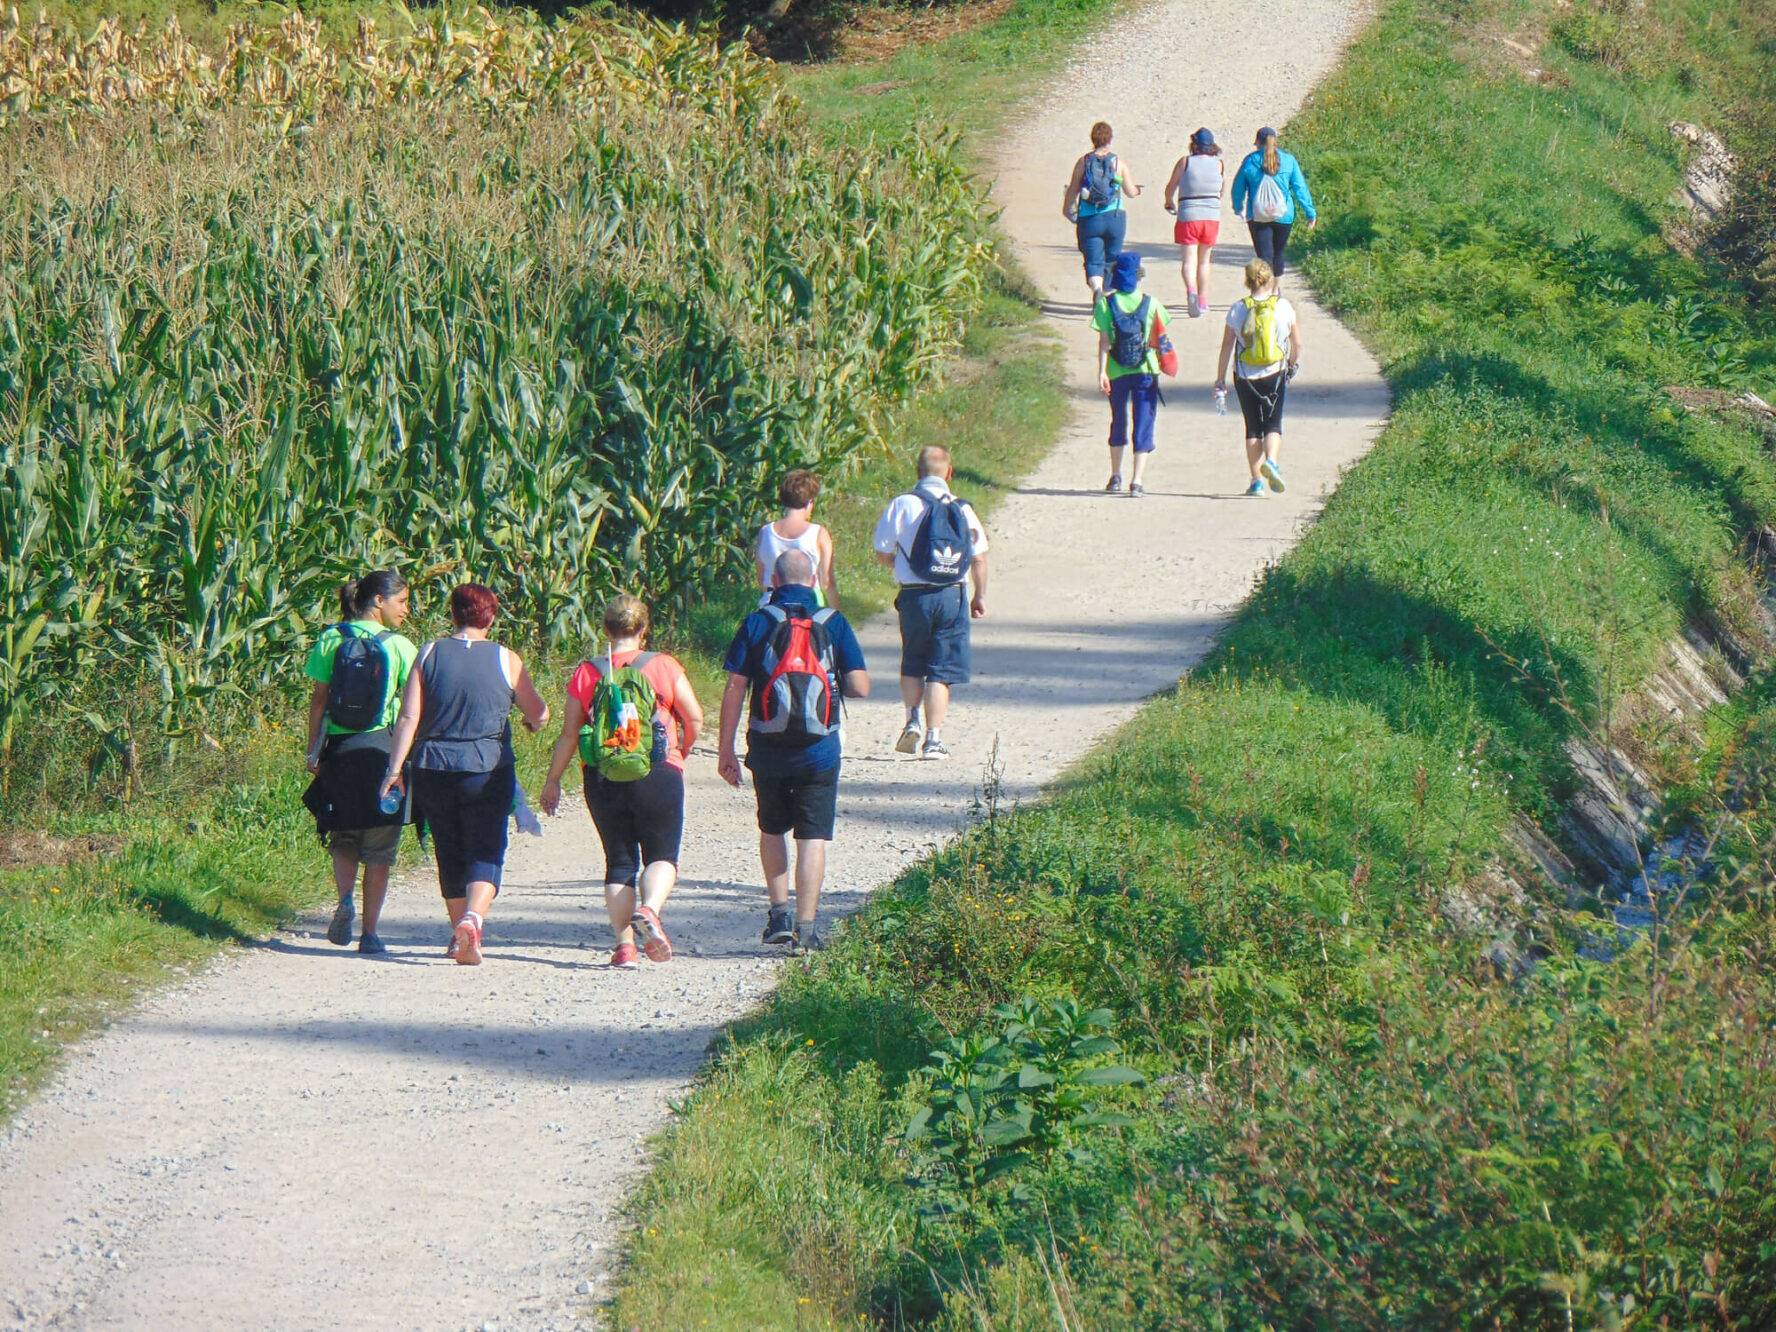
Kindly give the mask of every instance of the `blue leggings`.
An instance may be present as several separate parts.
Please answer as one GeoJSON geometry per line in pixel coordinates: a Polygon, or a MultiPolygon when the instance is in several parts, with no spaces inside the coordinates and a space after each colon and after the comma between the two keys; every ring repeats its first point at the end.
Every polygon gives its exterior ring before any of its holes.
{"type": "Polygon", "coordinates": [[[1138,454],[1151,452],[1155,449],[1154,428],[1159,396],[1158,375],[1140,373],[1123,375],[1111,380],[1110,402],[1112,411],[1109,444],[1111,448],[1123,448],[1128,442],[1131,414],[1134,451],[1138,454]]]}
{"type": "Polygon", "coordinates": [[[1119,208],[1111,211],[1079,216],[1076,222],[1077,245],[1084,258],[1084,268],[1088,280],[1105,276],[1113,260],[1121,253],[1125,239],[1127,220],[1125,211],[1119,208]]]}

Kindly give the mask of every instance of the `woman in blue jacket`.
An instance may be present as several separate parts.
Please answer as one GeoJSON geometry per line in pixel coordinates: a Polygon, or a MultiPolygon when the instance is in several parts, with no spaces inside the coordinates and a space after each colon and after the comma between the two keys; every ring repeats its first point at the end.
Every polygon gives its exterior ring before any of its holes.
{"type": "Polygon", "coordinates": [[[1265,261],[1279,280],[1285,271],[1285,251],[1298,206],[1312,232],[1318,220],[1310,190],[1296,158],[1276,147],[1277,131],[1266,126],[1257,133],[1254,150],[1243,160],[1232,186],[1231,201],[1235,213],[1246,220],[1257,257],[1265,261]],[[1278,189],[1280,200],[1265,186],[1268,177],[1278,189]]]}

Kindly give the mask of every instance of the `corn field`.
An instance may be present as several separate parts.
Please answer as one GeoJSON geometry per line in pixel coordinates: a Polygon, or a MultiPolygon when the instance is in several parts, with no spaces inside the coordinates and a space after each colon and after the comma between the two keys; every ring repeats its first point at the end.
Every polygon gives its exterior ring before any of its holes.
{"type": "Polygon", "coordinates": [[[400,566],[423,606],[468,575],[500,591],[508,636],[542,646],[585,642],[602,601],[618,585],[671,604],[746,563],[746,545],[786,466],[840,467],[870,444],[951,349],[987,256],[980,197],[943,141],[843,153],[814,145],[761,65],[679,28],[495,24],[485,15],[458,23],[440,16],[399,50],[365,44],[348,56],[288,59],[285,36],[207,66],[167,36],[149,46],[103,31],[56,68],[56,37],[10,29],[0,44],[14,122],[0,133],[0,165],[16,186],[0,208],[0,752],[11,757],[19,734],[77,723],[105,735],[151,722],[166,736],[224,730],[270,693],[289,691],[342,576],[369,566],[400,566]],[[109,79],[93,66],[102,37],[124,61],[109,79]]]}

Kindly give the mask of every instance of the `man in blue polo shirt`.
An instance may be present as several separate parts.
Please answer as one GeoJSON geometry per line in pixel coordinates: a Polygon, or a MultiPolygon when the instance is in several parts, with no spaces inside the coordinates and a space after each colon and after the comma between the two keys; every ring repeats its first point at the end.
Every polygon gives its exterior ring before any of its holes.
{"type": "Polygon", "coordinates": [[[823,947],[816,922],[828,844],[833,835],[841,754],[838,720],[839,696],[865,698],[870,688],[864,657],[851,626],[836,610],[819,607],[812,562],[804,551],[790,549],[777,558],[769,602],[743,620],[723,660],[728,679],[721,704],[718,773],[733,787],[742,784],[736,741],[742,710],[749,712],[747,767],[752,773],[757,802],[761,859],[770,902],[764,942],[791,944],[798,955],[823,947]],[[796,839],[794,916],[789,905],[791,874],[787,834],[796,839]],[[825,639],[825,662],[804,659],[804,648],[817,647],[825,639]]]}

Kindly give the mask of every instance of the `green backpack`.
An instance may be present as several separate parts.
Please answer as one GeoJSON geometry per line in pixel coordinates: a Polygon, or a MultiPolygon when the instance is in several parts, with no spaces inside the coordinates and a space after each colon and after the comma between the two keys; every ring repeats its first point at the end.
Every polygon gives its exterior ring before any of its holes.
{"type": "Polygon", "coordinates": [[[1274,294],[1260,300],[1246,299],[1247,310],[1240,336],[1245,344],[1240,353],[1240,361],[1249,366],[1269,366],[1285,360],[1288,355],[1287,342],[1278,337],[1276,316],[1278,297],[1274,294]]]}
{"type": "Polygon", "coordinates": [[[614,668],[608,655],[590,662],[600,677],[592,693],[587,721],[580,731],[578,748],[581,761],[609,781],[628,782],[643,779],[651,772],[655,742],[656,693],[640,668],[658,654],[644,651],[628,665],[614,668]]]}

